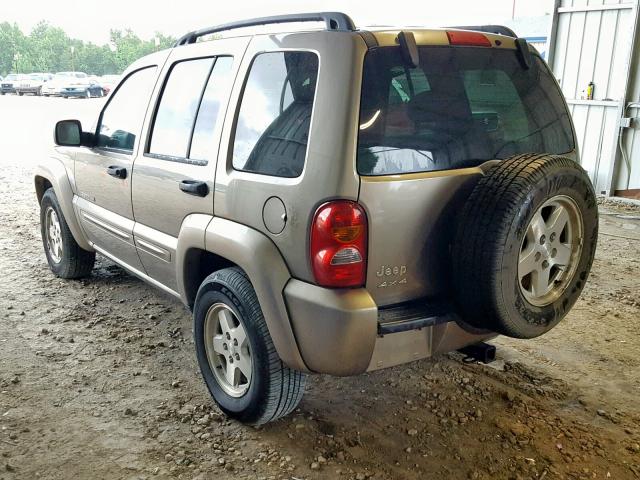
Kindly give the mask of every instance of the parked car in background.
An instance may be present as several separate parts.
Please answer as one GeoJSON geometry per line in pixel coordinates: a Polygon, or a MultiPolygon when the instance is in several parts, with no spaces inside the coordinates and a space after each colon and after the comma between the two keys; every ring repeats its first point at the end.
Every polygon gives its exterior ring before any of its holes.
{"type": "Polygon", "coordinates": [[[9,74],[0,84],[0,94],[5,95],[3,94],[10,93],[15,93],[15,82],[21,79],[22,75],[20,74],[9,74]]]}
{"type": "Polygon", "coordinates": [[[95,97],[100,97],[104,96],[104,91],[100,85],[93,79],[83,72],[62,72],[58,75],[64,74],[64,77],[61,81],[61,87],[59,93],[59,95],[65,98],[74,97],[88,98],[95,97]]]}
{"type": "Polygon", "coordinates": [[[103,90],[105,95],[108,95],[117,85],[120,79],[120,75],[103,75],[100,79],[100,84],[103,90]]]}
{"type": "Polygon", "coordinates": [[[24,75],[22,79],[14,83],[15,92],[20,96],[26,94],[41,95],[42,88],[44,84],[52,79],[53,75],[49,73],[31,73],[33,74],[24,75]]]}
{"type": "Polygon", "coordinates": [[[53,78],[44,85],[43,86],[41,92],[43,96],[59,96],[62,88],[69,80],[73,72],[59,72],[54,75],[53,78]]]}

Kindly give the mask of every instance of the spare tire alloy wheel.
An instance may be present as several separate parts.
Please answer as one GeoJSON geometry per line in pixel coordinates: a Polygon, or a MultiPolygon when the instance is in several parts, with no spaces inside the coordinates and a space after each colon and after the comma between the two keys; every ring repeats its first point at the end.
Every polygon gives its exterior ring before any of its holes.
{"type": "Polygon", "coordinates": [[[475,186],[460,215],[452,252],[454,285],[461,326],[475,333],[493,332],[517,338],[532,338],[546,333],[565,317],[578,298],[588,277],[595,253],[598,230],[597,204],[592,184],[587,174],[576,161],[560,156],[541,154],[523,154],[501,161],[487,170],[475,186]]]}
{"type": "Polygon", "coordinates": [[[549,199],[536,211],[527,228],[520,252],[518,267],[518,277],[523,295],[531,305],[542,306],[551,304],[561,296],[574,276],[582,252],[583,234],[583,222],[581,213],[574,200],[567,196],[559,195],[549,199]]]}
{"type": "Polygon", "coordinates": [[[241,397],[247,390],[251,382],[252,370],[252,359],[250,346],[244,327],[230,308],[223,303],[216,303],[210,307],[205,319],[205,347],[208,360],[216,379],[223,390],[232,397],[241,397]]]}

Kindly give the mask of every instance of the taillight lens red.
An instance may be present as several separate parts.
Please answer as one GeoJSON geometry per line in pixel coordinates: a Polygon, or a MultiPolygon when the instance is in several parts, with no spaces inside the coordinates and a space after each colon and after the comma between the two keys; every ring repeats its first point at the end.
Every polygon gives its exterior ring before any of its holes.
{"type": "Polygon", "coordinates": [[[490,41],[484,34],[476,32],[460,31],[447,31],[447,36],[448,36],[450,45],[470,46],[474,46],[491,47],[492,45],[490,41]]]}
{"type": "Polygon", "coordinates": [[[311,228],[310,249],[310,257],[315,280],[319,285],[327,287],[356,287],[364,285],[366,273],[367,241],[367,221],[365,212],[356,202],[344,200],[327,202],[319,207],[315,214],[311,228]]]}

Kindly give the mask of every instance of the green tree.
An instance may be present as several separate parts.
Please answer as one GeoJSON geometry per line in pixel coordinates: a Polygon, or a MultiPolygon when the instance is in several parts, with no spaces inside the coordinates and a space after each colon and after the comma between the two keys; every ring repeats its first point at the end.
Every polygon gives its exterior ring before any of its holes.
{"type": "Polygon", "coordinates": [[[118,71],[122,71],[134,61],[143,56],[158,50],[171,47],[175,41],[175,39],[157,32],[154,38],[146,41],[141,39],[134,34],[130,29],[124,31],[120,30],[110,30],[110,36],[111,44],[115,50],[114,54],[116,67],[118,71]]]}
{"type": "Polygon", "coordinates": [[[58,71],[66,69],[68,66],[70,53],[69,48],[70,40],[62,29],[49,25],[46,21],[39,22],[27,38],[28,44],[27,54],[32,70],[43,72],[58,71]]]}
{"type": "Polygon", "coordinates": [[[16,61],[16,54],[20,54],[21,51],[25,50],[26,45],[26,41],[25,37],[17,25],[6,22],[0,23],[0,74],[3,76],[13,71],[17,71],[19,67],[19,60],[16,61]]]}
{"type": "Polygon", "coordinates": [[[176,39],[156,32],[154,39],[142,40],[130,30],[111,30],[109,44],[100,45],[71,38],[61,29],[41,20],[26,37],[17,25],[6,22],[0,23],[0,74],[5,75],[10,72],[24,73],[39,72],[53,72],[75,70],[97,75],[120,73],[135,60],[154,51],[170,47],[176,39]]]}

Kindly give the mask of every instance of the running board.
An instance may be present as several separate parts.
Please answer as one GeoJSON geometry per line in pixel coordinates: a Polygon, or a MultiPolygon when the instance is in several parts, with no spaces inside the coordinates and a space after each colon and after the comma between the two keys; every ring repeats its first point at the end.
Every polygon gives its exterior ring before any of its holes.
{"type": "Polygon", "coordinates": [[[386,307],[380,307],[378,313],[378,334],[382,335],[402,332],[420,329],[450,322],[455,320],[455,315],[451,306],[443,302],[431,302],[424,300],[413,301],[386,307]]]}

